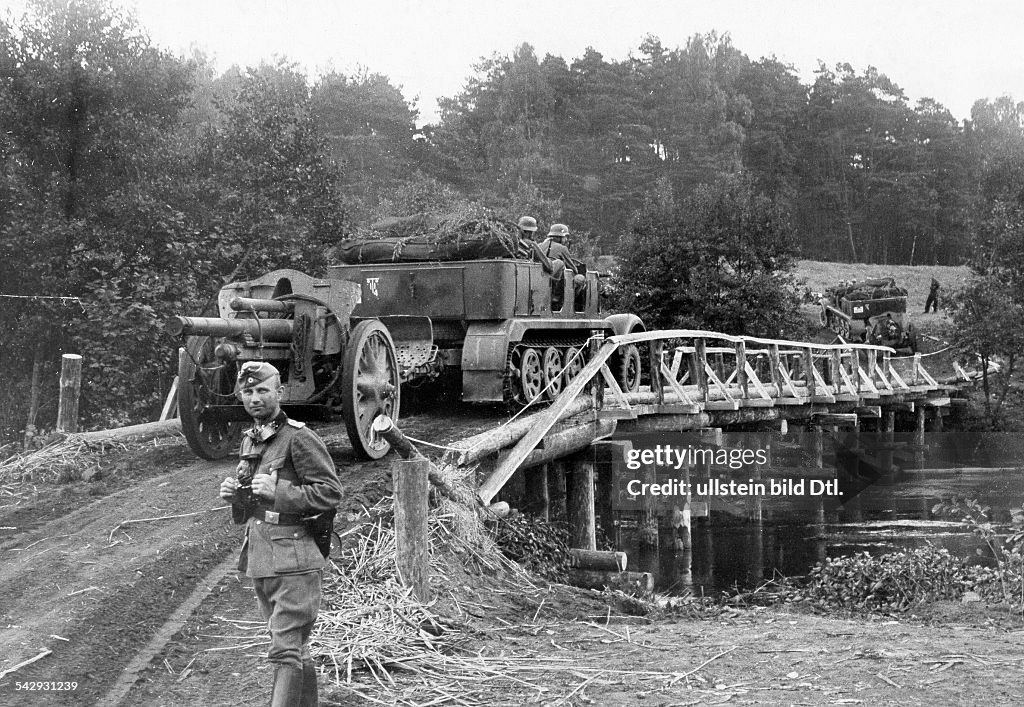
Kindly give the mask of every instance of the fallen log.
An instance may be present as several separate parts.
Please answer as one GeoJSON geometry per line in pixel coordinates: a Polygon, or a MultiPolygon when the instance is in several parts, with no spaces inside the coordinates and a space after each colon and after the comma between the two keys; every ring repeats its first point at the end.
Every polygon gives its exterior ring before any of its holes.
{"type": "MultiPolygon", "coordinates": [[[[536,413],[518,419],[499,428],[486,431],[455,443],[452,447],[457,450],[454,461],[455,465],[462,466],[472,463],[499,451],[513,446],[528,433],[536,424],[536,415],[542,413],[536,413]]],[[[580,395],[569,405],[558,420],[564,420],[584,412],[593,408],[593,402],[589,395],[580,395]]]]}
{"type": "Polygon", "coordinates": [[[618,572],[625,572],[627,565],[627,556],[625,552],[617,551],[604,551],[573,548],[568,551],[576,568],[588,570],[602,570],[618,572]]]}
{"type": "Polygon", "coordinates": [[[131,439],[137,441],[147,441],[158,438],[182,435],[180,420],[176,418],[167,420],[140,424],[111,429],[76,433],[68,435],[69,438],[90,441],[105,439],[131,439]]]}
{"type": "Polygon", "coordinates": [[[573,569],[569,573],[569,583],[575,586],[591,589],[602,590],[606,588],[631,593],[645,593],[652,592],[654,588],[654,578],[652,573],[646,572],[614,572],[595,570],[573,569]]]}

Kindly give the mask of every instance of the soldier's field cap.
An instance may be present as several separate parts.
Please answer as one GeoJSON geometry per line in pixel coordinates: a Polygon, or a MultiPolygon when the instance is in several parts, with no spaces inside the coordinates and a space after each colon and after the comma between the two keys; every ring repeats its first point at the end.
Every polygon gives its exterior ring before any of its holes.
{"type": "Polygon", "coordinates": [[[239,389],[255,385],[259,383],[267,380],[278,374],[278,370],[272,365],[264,361],[247,361],[240,368],[237,380],[237,386],[239,389]]]}

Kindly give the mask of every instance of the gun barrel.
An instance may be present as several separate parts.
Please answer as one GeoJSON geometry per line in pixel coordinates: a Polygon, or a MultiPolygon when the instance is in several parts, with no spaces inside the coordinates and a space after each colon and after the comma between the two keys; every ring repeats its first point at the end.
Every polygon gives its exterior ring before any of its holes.
{"type": "Polygon", "coordinates": [[[173,335],[215,336],[236,337],[248,335],[253,338],[272,343],[290,343],[293,338],[293,321],[282,319],[265,319],[243,318],[224,319],[217,317],[194,317],[174,316],[167,322],[167,330],[173,335]]]}
{"type": "Polygon", "coordinates": [[[234,297],[229,304],[230,308],[235,311],[261,311],[266,312],[289,313],[293,311],[294,307],[293,303],[280,300],[272,300],[241,297],[234,297]]]}

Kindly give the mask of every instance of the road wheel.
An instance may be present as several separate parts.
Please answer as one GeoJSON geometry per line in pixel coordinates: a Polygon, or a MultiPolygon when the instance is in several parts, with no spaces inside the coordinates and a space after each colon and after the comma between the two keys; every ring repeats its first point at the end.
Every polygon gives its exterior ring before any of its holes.
{"type": "Polygon", "coordinates": [[[222,405],[237,403],[234,393],[236,366],[234,362],[223,363],[214,356],[215,341],[214,337],[190,337],[186,346],[186,352],[179,356],[178,385],[177,399],[182,431],[191,449],[201,458],[212,460],[221,459],[238,449],[243,422],[219,420],[207,407],[216,404],[222,405]]]}
{"type": "Polygon", "coordinates": [[[342,392],[343,414],[348,435],[357,456],[368,459],[379,459],[389,452],[390,445],[382,439],[376,438],[371,432],[371,424],[379,415],[386,415],[397,424],[400,405],[400,380],[394,344],[385,326],[377,320],[368,320],[359,323],[353,330],[344,354],[342,373],[342,392]]]}
{"type": "Polygon", "coordinates": [[[850,321],[839,317],[838,321],[837,334],[849,343],[851,335],[850,321]]]}
{"type": "Polygon", "coordinates": [[[563,363],[563,386],[568,386],[571,381],[581,372],[585,365],[584,354],[581,348],[574,347],[568,347],[564,354],[563,363]]]}
{"type": "Polygon", "coordinates": [[[558,396],[562,389],[563,383],[563,379],[562,375],[563,369],[562,356],[556,348],[552,347],[547,347],[544,351],[542,358],[542,367],[544,379],[545,393],[546,398],[553,401],[558,396]]]}
{"type": "Polygon", "coordinates": [[[520,362],[519,373],[521,389],[528,405],[539,396],[545,385],[541,357],[537,350],[532,348],[527,348],[523,352],[520,362]]]}
{"type": "Polygon", "coordinates": [[[622,391],[626,393],[635,392],[639,389],[641,373],[641,359],[639,351],[636,345],[631,344],[620,348],[618,357],[612,358],[613,364],[612,372],[622,391]]]}

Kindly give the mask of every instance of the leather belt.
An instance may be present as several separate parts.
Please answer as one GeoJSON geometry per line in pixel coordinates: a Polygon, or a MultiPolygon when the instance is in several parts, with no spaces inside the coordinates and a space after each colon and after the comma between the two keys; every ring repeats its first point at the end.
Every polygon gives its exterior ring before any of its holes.
{"type": "Polygon", "coordinates": [[[269,524],[282,525],[298,525],[303,524],[304,520],[303,516],[299,514],[280,513],[268,510],[257,509],[253,513],[251,517],[269,524]]]}

